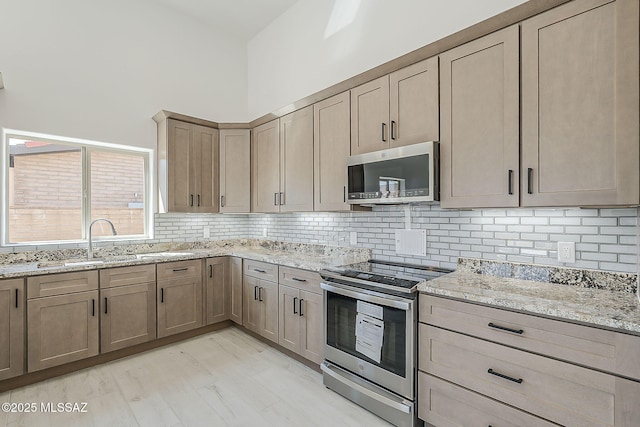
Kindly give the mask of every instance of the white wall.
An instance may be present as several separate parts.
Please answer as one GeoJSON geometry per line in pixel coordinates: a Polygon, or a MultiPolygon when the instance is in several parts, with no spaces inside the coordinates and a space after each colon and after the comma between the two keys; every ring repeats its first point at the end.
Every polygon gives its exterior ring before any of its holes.
{"type": "Polygon", "coordinates": [[[407,53],[524,2],[524,0],[338,0],[329,1],[300,0],[250,41],[248,47],[248,93],[249,117],[254,119],[339,82],[407,53]]]}
{"type": "Polygon", "coordinates": [[[118,0],[103,1],[83,0],[0,0],[0,70],[4,76],[5,89],[0,91],[0,127],[152,148],[156,143],[156,126],[151,117],[162,109],[218,121],[233,121],[246,120],[246,76],[247,64],[245,43],[231,39],[154,2],[118,0]]]}

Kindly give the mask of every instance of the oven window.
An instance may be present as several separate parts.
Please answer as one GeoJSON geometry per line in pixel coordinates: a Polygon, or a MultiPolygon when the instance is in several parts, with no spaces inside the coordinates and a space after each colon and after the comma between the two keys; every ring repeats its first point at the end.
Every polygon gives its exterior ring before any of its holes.
{"type": "Polygon", "coordinates": [[[356,350],[356,330],[357,300],[330,292],[326,292],[327,310],[326,316],[327,328],[327,344],[337,349],[352,355],[400,376],[404,377],[406,373],[406,311],[394,308],[383,307],[384,330],[380,361],[379,363],[356,350]]]}

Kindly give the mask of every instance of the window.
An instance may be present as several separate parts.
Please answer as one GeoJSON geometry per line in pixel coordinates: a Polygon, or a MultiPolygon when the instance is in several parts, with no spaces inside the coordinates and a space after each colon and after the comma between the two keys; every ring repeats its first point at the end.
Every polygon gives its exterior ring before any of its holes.
{"type": "MultiPolygon", "coordinates": [[[[149,164],[150,150],[100,143],[9,132],[5,132],[5,211],[3,241],[6,244],[87,240],[89,223],[98,218],[105,218],[112,221],[118,234],[117,238],[140,238],[149,237],[150,229],[149,164]]],[[[105,222],[97,222],[93,228],[93,237],[112,236],[111,227],[105,222]]]]}

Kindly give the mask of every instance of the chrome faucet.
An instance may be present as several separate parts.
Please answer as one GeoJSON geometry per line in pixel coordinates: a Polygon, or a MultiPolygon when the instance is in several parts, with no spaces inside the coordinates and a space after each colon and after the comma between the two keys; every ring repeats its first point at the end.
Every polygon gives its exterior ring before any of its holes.
{"type": "Polygon", "coordinates": [[[89,228],[88,247],[87,256],[89,260],[93,258],[92,236],[92,228],[95,223],[99,221],[105,221],[109,223],[111,227],[113,235],[114,236],[118,235],[117,234],[114,225],[109,219],[103,218],[99,218],[92,221],[89,228]]]}

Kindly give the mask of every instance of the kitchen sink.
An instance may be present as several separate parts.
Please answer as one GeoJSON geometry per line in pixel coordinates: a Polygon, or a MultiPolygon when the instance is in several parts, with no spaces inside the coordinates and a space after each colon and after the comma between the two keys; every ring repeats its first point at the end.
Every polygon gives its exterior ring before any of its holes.
{"type": "Polygon", "coordinates": [[[110,256],[101,258],[88,259],[84,258],[78,258],[62,260],[46,261],[42,261],[37,264],[38,268],[57,267],[89,266],[92,265],[102,265],[119,262],[157,258],[165,258],[179,256],[186,256],[193,255],[193,253],[185,252],[158,252],[154,253],[121,255],[110,256]]]}
{"type": "Polygon", "coordinates": [[[139,254],[135,255],[137,259],[151,258],[162,257],[186,256],[193,255],[193,253],[183,252],[156,252],[158,253],[153,253],[139,254]]]}

